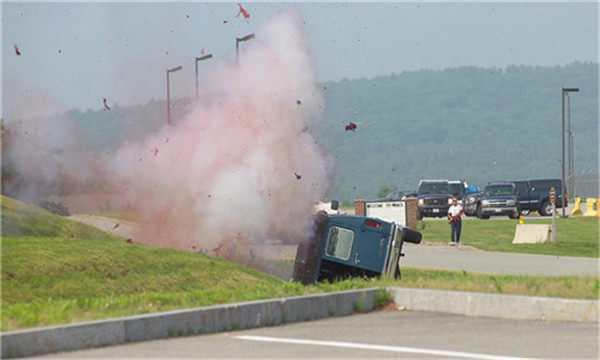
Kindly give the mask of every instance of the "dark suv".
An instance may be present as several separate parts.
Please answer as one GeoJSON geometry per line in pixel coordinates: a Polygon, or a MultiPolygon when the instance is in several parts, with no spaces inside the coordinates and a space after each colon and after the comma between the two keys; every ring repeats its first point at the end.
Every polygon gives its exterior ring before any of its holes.
{"type": "Polygon", "coordinates": [[[452,193],[451,195],[449,184],[447,180],[422,180],[419,185],[417,208],[417,219],[421,220],[424,217],[445,217],[452,202],[452,193]]]}
{"type": "Polygon", "coordinates": [[[506,215],[513,219],[518,218],[519,212],[517,208],[517,193],[515,184],[511,182],[497,182],[493,183],[489,183],[485,188],[480,198],[479,205],[477,209],[477,216],[481,219],[487,219],[493,215],[506,215]]]}

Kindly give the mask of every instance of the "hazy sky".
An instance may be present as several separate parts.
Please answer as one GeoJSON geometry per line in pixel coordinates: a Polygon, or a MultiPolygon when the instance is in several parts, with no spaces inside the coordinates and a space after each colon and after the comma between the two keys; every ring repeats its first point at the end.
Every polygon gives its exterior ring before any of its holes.
{"type": "MultiPolygon", "coordinates": [[[[213,58],[200,64],[200,86],[204,74],[220,63],[235,61],[235,38],[255,32],[266,19],[290,8],[296,9],[303,19],[318,81],[360,78],[421,69],[440,69],[467,65],[504,68],[510,65],[564,65],[575,61],[598,62],[598,5],[596,1],[551,3],[545,2],[509,3],[477,2],[420,2],[267,2],[240,2],[250,15],[249,20],[239,15],[237,2],[180,2],[166,3],[144,2],[120,3],[56,2],[2,2],[2,110],[4,118],[77,108],[83,111],[103,108],[102,99],[124,106],[147,103],[151,99],[166,99],[166,69],[182,65],[184,70],[170,75],[172,98],[194,95],[194,58],[212,52],[213,58]],[[15,55],[14,42],[22,55],[15,55]]],[[[252,44],[250,40],[240,44],[241,51],[252,44]]]]}

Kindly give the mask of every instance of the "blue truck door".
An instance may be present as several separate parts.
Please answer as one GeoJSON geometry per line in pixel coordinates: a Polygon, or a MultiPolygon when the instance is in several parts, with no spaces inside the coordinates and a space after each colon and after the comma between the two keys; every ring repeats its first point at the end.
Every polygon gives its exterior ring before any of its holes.
{"type": "Polygon", "coordinates": [[[323,254],[324,259],[379,273],[381,273],[385,264],[387,254],[391,228],[391,224],[375,219],[358,217],[351,219],[346,218],[342,221],[331,220],[327,229],[327,239],[324,245],[323,254]]]}
{"type": "Polygon", "coordinates": [[[528,181],[514,181],[518,195],[517,198],[518,206],[519,210],[528,210],[532,209],[532,205],[530,201],[529,186],[528,181]]]}
{"type": "Polygon", "coordinates": [[[384,267],[388,250],[388,245],[390,238],[391,225],[386,222],[379,221],[375,219],[366,218],[357,231],[355,244],[353,248],[352,261],[355,266],[368,270],[381,273],[384,267]]]}

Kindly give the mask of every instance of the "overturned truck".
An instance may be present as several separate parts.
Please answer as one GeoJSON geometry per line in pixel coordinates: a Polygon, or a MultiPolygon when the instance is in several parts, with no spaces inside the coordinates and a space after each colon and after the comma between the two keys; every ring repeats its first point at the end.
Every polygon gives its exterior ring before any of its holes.
{"type": "Polygon", "coordinates": [[[314,235],[307,241],[298,245],[293,272],[293,280],[306,285],[317,281],[330,280],[355,276],[396,278],[400,277],[399,257],[403,256],[402,249],[404,241],[417,244],[421,242],[421,232],[393,223],[370,217],[347,215],[329,215],[324,212],[320,212],[313,218],[314,224],[314,235]]]}

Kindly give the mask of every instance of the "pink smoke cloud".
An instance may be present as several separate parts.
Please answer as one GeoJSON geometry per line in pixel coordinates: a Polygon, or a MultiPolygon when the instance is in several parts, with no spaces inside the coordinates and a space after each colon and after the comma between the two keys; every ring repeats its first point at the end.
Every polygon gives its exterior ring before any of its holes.
{"type": "Polygon", "coordinates": [[[110,164],[114,182],[120,184],[121,190],[135,208],[144,214],[144,235],[138,240],[147,244],[180,248],[212,248],[232,233],[242,233],[261,238],[275,237],[292,242],[299,242],[309,235],[306,228],[312,206],[327,195],[332,162],[322,152],[306,127],[306,122],[318,120],[323,100],[320,87],[316,83],[309,51],[297,13],[289,12],[276,16],[256,32],[256,38],[245,44],[240,54],[239,66],[231,63],[221,64],[209,79],[203,79],[203,93],[191,112],[138,144],[131,144],[119,150],[110,164]]]}

